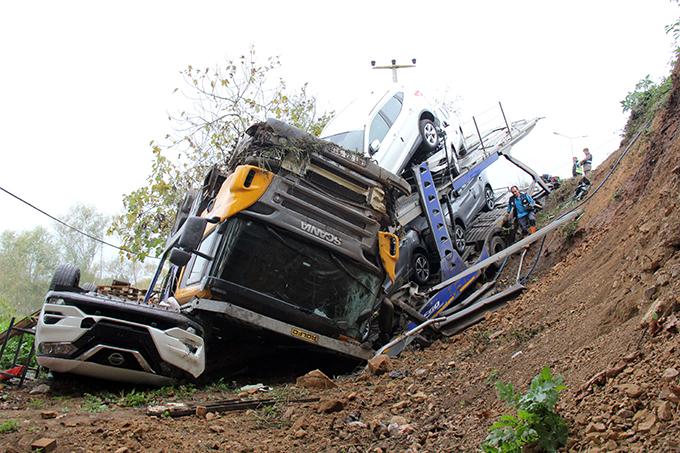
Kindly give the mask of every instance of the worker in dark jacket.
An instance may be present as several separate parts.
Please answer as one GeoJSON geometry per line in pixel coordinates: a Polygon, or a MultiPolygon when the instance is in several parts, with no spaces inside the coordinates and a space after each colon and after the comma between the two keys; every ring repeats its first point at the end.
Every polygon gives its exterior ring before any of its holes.
{"type": "Polygon", "coordinates": [[[512,186],[510,189],[512,195],[509,200],[507,208],[508,216],[511,212],[518,222],[523,234],[532,234],[536,232],[536,217],[535,212],[537,205],[530,195],[519,191],[518,186],[512,186]]]}
{"type": "Polygon", "coordinates": [[[584,172],[580,162],[577,157],[573,157],[572,176],[574,177],[583,176],[584,172]]]}

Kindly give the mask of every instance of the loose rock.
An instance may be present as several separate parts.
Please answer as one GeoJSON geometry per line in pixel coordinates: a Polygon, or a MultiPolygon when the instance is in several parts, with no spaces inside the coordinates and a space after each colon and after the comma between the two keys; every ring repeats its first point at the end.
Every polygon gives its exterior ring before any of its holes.
{"type": "Polygon", "coordinates": [[[390,371],[392,367],[392,365],[390,357],[384,354],[382,354],[372,358],[368,361],[367,368],[369,372],[375,375],[383,374],[390,371]]]}
{"type": "Polygon", "coordinates": [[[337,384],[321,371],[316,369],[302,376],[298,377],[296,381],[296,385],[300,387],[306,388],[325,389],[336,388],[337,384]]]}
{"type": "Polygon", "coordinates": [[[319,402],[318,409],[318,413],[330,413],[337,412],[341,411],[344,407],[343,401],[336,399],[329,399],[331,400],[326,400],[319,402]]]}

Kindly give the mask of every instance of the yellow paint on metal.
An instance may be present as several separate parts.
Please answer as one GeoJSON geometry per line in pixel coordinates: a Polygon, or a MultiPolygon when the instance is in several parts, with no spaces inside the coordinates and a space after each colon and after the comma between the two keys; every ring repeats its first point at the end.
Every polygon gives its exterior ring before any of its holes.
{"type": "Polygon", "coordinates": [[[178,303],[181,305],[191,301],[194,298],[203,298],[210,299],[211,295],[210,290],[205,289],[201,289],[201,283],[182,288],[178,288],[175,292],[174,296],[178,303]]]}
{"type": "Polygon", "coordinates": [[[227,178],[223,184],[215,200],[214,205],[210,211],[205,211],[201,217],[208,218],[218,217],[222,221],[253,205],[265,192],[273,179],[274,174],[268,171],[252,165],[242,165],[237,167],[227,178]]]}
{"type": "Polygon", "coordinates": [[[394,282],[396,265],[399,255],[399,240],[397,236],[391,233],[380,231],[378,235],[379,248],[381,261],[386,272],[392,282],[394,282]]]}

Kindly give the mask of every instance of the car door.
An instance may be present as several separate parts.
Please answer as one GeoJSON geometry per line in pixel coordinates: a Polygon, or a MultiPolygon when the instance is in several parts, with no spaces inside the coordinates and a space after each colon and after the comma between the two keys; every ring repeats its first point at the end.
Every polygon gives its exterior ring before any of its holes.
{"type": "Polygon", "coordinates": [[[371,120],[367,135],[368,139],[367,146],[370,147],[374,140],[380,140],[380,145],[378,151],[374,156],[378,164],[389,171],[395,172],[401,162],[404,158],[401,144],[404,138],[400,136],[400,127],[403,105],[403,93],[397,93],[388,98],[371,120]]]}

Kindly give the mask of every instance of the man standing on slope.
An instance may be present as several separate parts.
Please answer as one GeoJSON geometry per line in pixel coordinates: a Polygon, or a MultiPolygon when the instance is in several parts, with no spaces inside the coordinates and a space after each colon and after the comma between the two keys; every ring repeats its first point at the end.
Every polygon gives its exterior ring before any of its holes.
{"type": "Polygon", "coordinates": [[[530,195],[520,192],[517,186],[512,186],[510,189],[512,195],[509,200],[507,208],[508,215],[512,212],[515,219],[517,219],[523,234],[532,234],[536,232],[536,216],[535,214],[536,204],[530,195]]]}
{"type": "Polygon", "coordinates": [[[592,155],[588,148],[584,148],[583,151],[585,157],[581,160],[581,164],[583,169],[583,173],[585,181],[590,185],[590,180],[589,180],[592,168],[592,155]]]}

